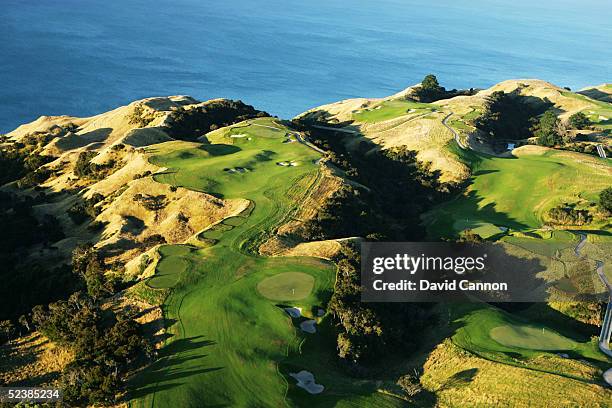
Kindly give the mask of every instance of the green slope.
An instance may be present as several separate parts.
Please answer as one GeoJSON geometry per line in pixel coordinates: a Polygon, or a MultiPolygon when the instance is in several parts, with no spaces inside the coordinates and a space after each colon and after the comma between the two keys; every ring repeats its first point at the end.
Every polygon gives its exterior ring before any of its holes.
{"type": "Polygon", "coordinates": [[[564,202],[579,203],[585,201],[596,201],[599,192],[612,184],[612,165],[607,161],[583,155],[551,150],[541,154],[523,154],[519,157],[507,158],[496,157],[469,152],[459,152],[461,159],[470,165],[473,171],[472,183],[465,194],[430,211],[423,219],[431,236],[449,236],[467,228],[483,228],[487,223],[499,227],[508,227],[515,230],[527,230],[542,227],[542,215],[552,207],[564,202]]]}

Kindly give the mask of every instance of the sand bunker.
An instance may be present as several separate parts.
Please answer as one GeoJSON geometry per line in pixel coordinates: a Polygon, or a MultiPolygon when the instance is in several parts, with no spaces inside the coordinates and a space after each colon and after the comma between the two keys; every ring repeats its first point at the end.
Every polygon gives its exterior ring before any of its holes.
{"type": "Polygon", "coordinates": [[[304,389],[311,394],[319,394],[324,390],[324,386],[320,384],[316,384],[315,381],[314,375],[307,371],[303,370],[297,373],[290,373],[289,375],[297,380],[297,386],[304,389]]]}
{"type": "Polygon", "coordinates": [[[314,320],[307,320],[300,323],[300,327],[303,332],[309,333],[311,334],[316,333],[316,321],[314,320]]]}
{"type": "Polygon", "coordinates": [[[224,171],[231,174],[238,173],[245,173],[250,170],[242,167],[237,167],[235,168],[225,168],[224,171]]]}
{"type": "Polygon", "coordinates": [[[233,134],[229,136],[232,138],[243,138],[247,136],[246,134],[233,134]]]}
{"type": "Polygon", "coordinates": [[[300,163],[295,161],[282,161],[276,163],[277,165],[285,167],[289,166],[296,167],[294,166],[299,166],[300,163]]]}
{"type": "Polygon", "coordinates": [[[290,307],[284,308],[284,310],[293,318],[297,318],[301,317],[301,312],[302,308],[290,307]]]}

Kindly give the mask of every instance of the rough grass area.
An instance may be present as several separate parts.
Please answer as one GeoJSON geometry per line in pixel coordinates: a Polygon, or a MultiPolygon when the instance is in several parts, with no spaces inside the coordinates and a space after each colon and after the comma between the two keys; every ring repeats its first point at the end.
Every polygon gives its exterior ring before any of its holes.
{"type": "Polygon", "coordinates": [[[266,278],[257,284],[257,291],[263,296],[268,299],[278,301],[287,301],[300,300],[306,298],[312,291],[314,284],[314,278],[310,275],[304,273],[294,272],[286,272],[266,278]]]}
{"type": "Polygon", "coordinates": [[[581,373],[589,380],[577,379],[562,375],[553,374],[541,369],[530,369],[525,367],[502,364],[488,360],[456,346],[451,341],[445,341],[436,348],[425,364],[422,382],[429,391],[435,393],[435,406],[446,407],[535,407],[561,406],[574,407],[586,406],[597,407],[608,407],[612,392],[599,383],[597,378],[598,372],[592,369],[588,364],[555,356],[545,356],[538,359],[543,367],[555,366],[581,373]]]}
{"type": "Polygon", "coordinates": [[[612,165],[607,162],[584,155],[551,150],[537,150],[537,152],[526,152],[512,158],[502,158],[467,152],[462,153],[461,159],[473,168],[473,180],[465,194],[430,211],[424,218],[430,235],[434,237],[455,235],[466,225],[475,225],[486,223],[510,228],[521,231],[541,227],[543,223],[543,215],[552,207],[564,202],[575,202],[579,200],[588,200],[595,201],[599,192],[612,184],[612,165]]]}
{"type": "Polygon", "coordinates": [[[422,114],[435,111],[436,107],[435,105],[402,100],[388,100],[368,107],[353,114],[353,119],[359,122],[372,123],[393,119],[408,114],[422,114]]]}

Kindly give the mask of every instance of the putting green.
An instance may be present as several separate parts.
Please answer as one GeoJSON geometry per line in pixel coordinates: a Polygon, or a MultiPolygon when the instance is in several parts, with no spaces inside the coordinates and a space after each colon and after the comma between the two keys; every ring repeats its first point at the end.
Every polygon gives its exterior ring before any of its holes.
{"type": "Polygon", "coordinates": [[[160,248],[159,252],[162,258],[157,265],[155,275],[149,279],[147,283],[150,287],[158,289],[174,287],[179,280],[182,273],[189,269],[189,262],[186,257],[190,252],[190,248],[179,245],[168,245],[160,248]]]}
{"type": "Polygon", "coordinates": [[[508,347],[515,347],[533,350],[570,350],[575,348],[576,344],[575,342],[548,329],[529,326],[515,325],[505,325],[496,327],[490,330],[489,334],[492,339],[501,344],[508,347]]]}
{"type": "Polygon", "coordinates": [[[278,301],[283,301],[300,300],[306,298],[312,291],[315,281],[313,277],[305,273],[297,272],[282,273],[266,278],[257,284],[257,289],[260,294],[268,299],[278,301]]]}

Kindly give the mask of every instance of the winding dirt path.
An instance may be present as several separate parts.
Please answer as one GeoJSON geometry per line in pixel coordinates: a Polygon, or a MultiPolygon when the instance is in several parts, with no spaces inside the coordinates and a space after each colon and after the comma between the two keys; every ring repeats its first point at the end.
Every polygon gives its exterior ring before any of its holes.
{"type": "Polygon", "coordinates": [[[455,131],[452,127],[447,124],[448,119],[454,114],[451,111],[448,115],[443,118],[442,123],[447,129],[451,131],[454,136],[454,138],[457,143],[462,150],[467,150],[468,146],[463,145],[463,144],[460,139],[460,137],[457,131],[455,131]]]}

